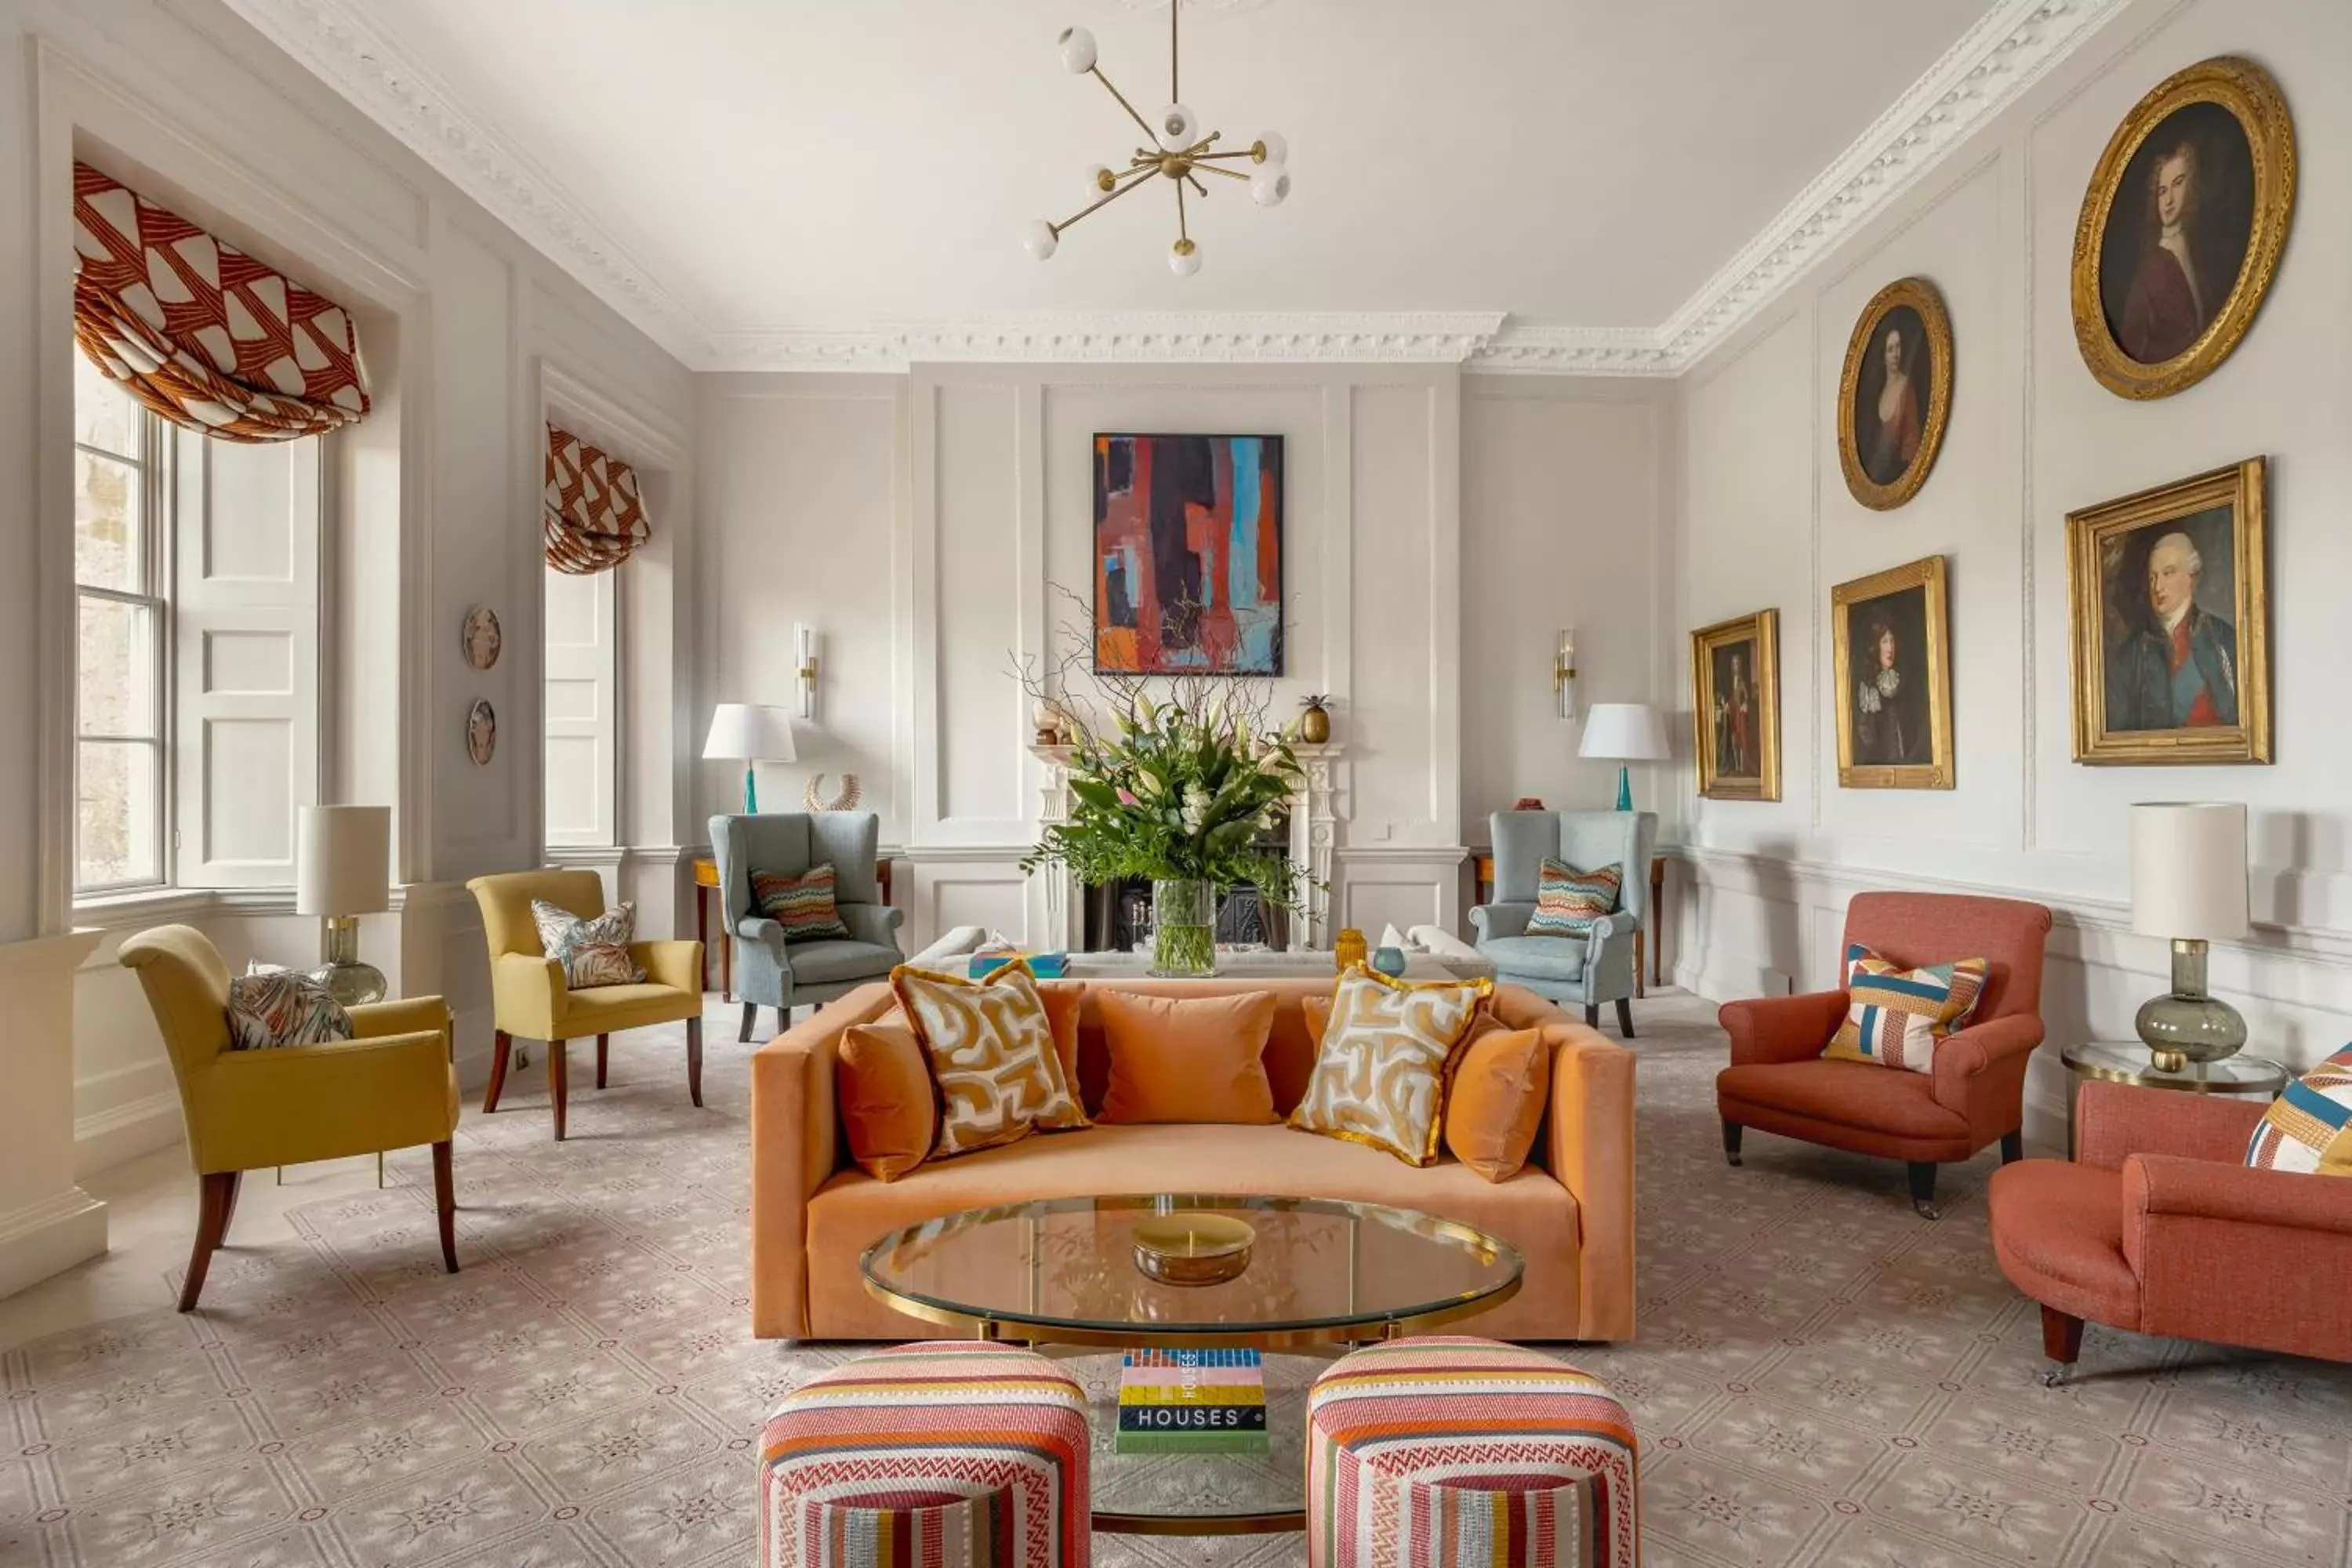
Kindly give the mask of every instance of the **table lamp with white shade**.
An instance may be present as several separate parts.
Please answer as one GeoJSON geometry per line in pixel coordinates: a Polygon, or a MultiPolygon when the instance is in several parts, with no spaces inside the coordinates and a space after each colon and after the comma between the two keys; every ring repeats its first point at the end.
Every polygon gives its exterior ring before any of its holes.
{"type": "Polygon", "coordinates": [[[2143,1003],[2136,1017],[2136,1028],[2158,1069],[2169,1072],[2227,1058],[2243,1047],[2246,1024],[2235,1008],[2206,992],[2209,942],[2242,939],[2250,932],[2245,806],[2241,803],[2147,803],[2132,805],[2130,836],[2133,930],[2137,934],[2164,938],[2170,942],[2172,991],[2143,1003]]]}
{"type": "Polygon", "coordinates": [[[1590,708],[1579,752],[1582,758],[1621,761],[1617,810],[1633,810],[1628,763],[1664,760],[1670,755],[1663,719],[1650,705],[1636,703],[1598,703],[1590,708]]]}
{"type": "Polygon", "coordinates": [[[792,717],[786,710],[774,706],[722,702],[716,707],[702,754],[705,759],[741,761],[745,764],[743,813],[750,816],[758,812],[755,770],[757,761],[792,762],[796,760],[792,717]]]}
{"type": "Polygon", "coordinates": [[[390,909],[389,806],[335,805],[302,806],[299,812],[296,913],[323,918],[322,964],[311,973],[339,1003],[347,1007],[383,1000],[388,991],[384,974],[358,957],[359,915],[390,909]]]}

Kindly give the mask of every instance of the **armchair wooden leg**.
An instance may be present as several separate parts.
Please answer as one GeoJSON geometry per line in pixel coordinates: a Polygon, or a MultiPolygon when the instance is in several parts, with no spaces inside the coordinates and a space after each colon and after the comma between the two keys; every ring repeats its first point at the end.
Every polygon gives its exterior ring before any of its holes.
{"type": "Polygon", "coordinates": [[[1599,1010],[1598,1004],[1589,1003],[1584,1005],[1584,1020],[1587,1026],[1597,1029],[1599,1026],[1599,1010]]]}
{"type": "Polygon", "coordinates": [[[2024,1158],[2021,1130],[2003,1135],[2000,1141],[2000,1158],[2003,1164],[2015,1163],[2024,1158]]]}
{"type": "Polygon", "coordinates": [[[548,1073],[551,1094],[554,1138],[559,1142],[565,1140],[568,1091],[567,1041],[551,1039],[548,1043],[548,1073]]]}
{"type": "Polygon", "coordinates": [[[218,1242],[225,1246],[241,1190],[241,1172],[227,1173],[227,1194],[221,1222],[221,1230],[218,1242]]]}
{"type": "Polygon", "coordinates": [[[1721,1123],[1723,1146],[1727,1163],[1736,1168],[1742,1164],[1742,1141],[1745,1125],[1725,1119],[1721,1123]]]}
{"type": "Polygon", "coordinates": [[[454,1274],[459,1270],[455,1244],[455,1213],[452,1142],[446,1140],[432,1144],[433,1173],[440,1245],[446,1272],[454,1274]]]}
{"type": "Polygon", "coordinates": [[[595,1087],[601,1091],[606,1088],[609,1034],[599,1034],[596,1043],[596,1069],[595,1087]]]}
{"type": "MultiPolygon", "coordinates": [[[[746,1001],[743,1005],[740,1028],[739,1034],[739,1042],[746,1043],[750,1042],[757,1024],[758,1005],[746,1001]]],[[[780,1008],[780,1016],[785,1011],[780,1008]]]]}
{"type": "Polygon", "coordinates": [[[701,1086],[702,1051],[701,1019],[697,1016],[687,1020],[687,1060],[690,1096],[693,1105],[698,1109],[703,1107],[701,1086]]]}
{"type": "Polygon", "coordinates": [[[513,1050],[512,1036],[501,1029],[494,1032],[494,1053],[490,1074],[483,1105],[484,1114],[495,1112],[503,1089],[513,1050]]]}
{"type": "Polygon", "coordinates": [[[2083,1320],[2061,1312],[2046,1305],[2041,1308],[2044,1354],[2054,1364],[2043,1376],[2044,1386],[2056,1387],[2063,1382],[2067,1371],[2078,1361],[2084,1325],[2083,1320]]]}
{"type": "Polygon", "coordinates": [[[196,1232],[186,1275],[176,1309],[184,1314],[196,1307],[214,1250],[223,1242],[235,1203],[238,1173],[210,1173],[200,1177],[199,1211],[196,1232]]]}
{"type": "Polygon", "coordinates": [[[1632,1017],[1630,999],[1620,996],[1614,1004],[1621,1028],[1621,1034],[1623,1038],[1630,1040],[1635,1037],[1632,1017]]]}
{"type": "Polygon", "coordinates": [[[1913,1161],[1906,1165],[1911,1197],[1915,1209],[1923,1218],[1933,1220],[1940,1217],[1934,1200],[1938,1171],[1937,1163],[1913,1161]]]}

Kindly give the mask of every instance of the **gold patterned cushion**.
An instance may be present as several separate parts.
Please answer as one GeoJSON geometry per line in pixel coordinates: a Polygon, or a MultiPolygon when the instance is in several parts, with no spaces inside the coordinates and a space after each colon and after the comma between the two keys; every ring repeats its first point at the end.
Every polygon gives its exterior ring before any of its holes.
{"type": "Polygon", "coordinates": [[[1339,977],[1307,1088],[1288,1122],[1294,1128],[1380,1148],[1415,1166],[1432,1165],[1437,1158],[1448,1061],[1474,1023],[1479,1005],[1492,993],[1492,980],[1407,984],[1357,967],[1339,977]]]}
{"type": "Polygon", "coordinates": [[[940,1111],[933,1158],[943,1158],[1019,1141],[1032,1131],[1084,1128],[1090,1124],[1058,1055],[1047,1009],[1027,966],[1014,962],[994,970],[982,982],[901,964],[892,972],[891,984],[926,1055],[939,1094],[940,1111]]]}

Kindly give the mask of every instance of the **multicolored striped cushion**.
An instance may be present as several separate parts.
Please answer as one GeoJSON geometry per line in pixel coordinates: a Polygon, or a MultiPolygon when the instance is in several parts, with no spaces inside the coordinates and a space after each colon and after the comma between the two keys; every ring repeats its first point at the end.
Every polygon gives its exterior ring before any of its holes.
{"type": "Polygon", "coordinates": [[[1847,947],[1846,963],[1850,1011],[1823,1054],[1826,1058],[1871,1062],[1924,1074],[1932,1073],[1935,1047],[1943,1038],[1963,1027],[1980,999],[1989,972],[1987,959],[1969,958],[1906,971],[1857,942],[1847,947]]]}
{"type": "Polygon", "coordinates": [[[283,968],[257,968],[229,981],[226,1011],[231,1050],[246,1050],[319,1044],[353,1038],[353,1027],[350,1016],[323,984],[305,973],[283,968]]]}
{"type": "Polygon", "coordinates": [[[2352,1046],[2347,1046],[2288,1085],[2268,1109],[2251,1139],[2244,1163],[2250,1167],[2327,1175],[2352,1176],[2352,1046]]]}
{"type": "Polygon", "coordinates": [[[1621,891],[1622,868],[1613,864],[1589,871],[1580,870],[1557,858],[1546,858],[1540,865],[1536,909],[1525,929],[1525,934],[1584,939],[1595,923],[1618,909],[1621,891]]]}
{"type": "Polygon", "coordinates": [[[1402,1339],[1353,1352],[1318,1378],[1308,1394],[1307,1561],[1329,1568],[1634,1568],[1639,1560],[1638,1440],[1629,1414],[1600,1380],[1535,1351],[1463,1335],[1402,1339]]]}
{"type": "Polygon", "coordinates": [[[633,902],[625,902],[595,917],[583,919],[558,905],[535,899],[530,907],[544,954],[562,965],[567,990],[643,983],[647,973],[636,963],[630,950],[634,938],[635,910],[633,902]]]}
{"type": "Polygon", "coordinates": [[[852,935],[839,916],[835,894],[835,871],[832,863],[820,863],[799,876],[757,871],[751,873],[753,899],[762,915],[782,926],[786,943],[822,940],[848,940],[852,935]]]}
{"type": "Polygon", "coordinates": [[[792,1394],[764,1428],[761,1452],[761,1568],[1087,1568],[1090,1559],[1087,1400],[1076,1384],[1045,1358],[1017,1347],[972,1342],[916,1342],[866,1355],[818,1375],[792,1394]]]}

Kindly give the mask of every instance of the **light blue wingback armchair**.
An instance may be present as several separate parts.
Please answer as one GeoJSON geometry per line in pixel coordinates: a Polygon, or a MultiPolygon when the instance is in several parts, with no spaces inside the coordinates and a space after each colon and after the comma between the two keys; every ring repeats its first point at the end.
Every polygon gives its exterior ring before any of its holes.
{"type": "Polygon", "coordinates": [[[1656,825],[1653,813],[1517,811],[1494,814],[1490,819],[1496,881],[1494,901],[1470,910],[1478,951],[1496,963],[1497,983],[1517,984],[1561,1005],[1581,1004],[1587,1024],[1597,1027],[1600,1004],[1614,1001],[1622,1036],[1634,1037],[1630,1005],[1636,989],[1635,935],[1651,919],[1648,879],[1656,825]],[[1620,910],[1595,925],[1586,941],[1524,933],[1536,904],[1540,864],[1545,858],[1558,858],[1582,871],[1617,863],[1622,872],[1620,910]]]}
{"type": "Polygon", "coordinates": [[[831,1000],[871,981],[885,977],[904,960],[895,935],[904,911],[879,903],[877,868],[878,818],[863,811],[717,816],[709,822],[728,937],[734,944],[734,982],[744,1006],[740,1039],[751,1040],[761,1005],[779,1009],[779,1030],[789,1024],[791,1008],[831,1000]],[[835,867],[836,907],[852,940],[819,940],[786,944],[781,926],[761,915],[751,895],[752,871],[797,875],[827,861],[835,867]]]}

